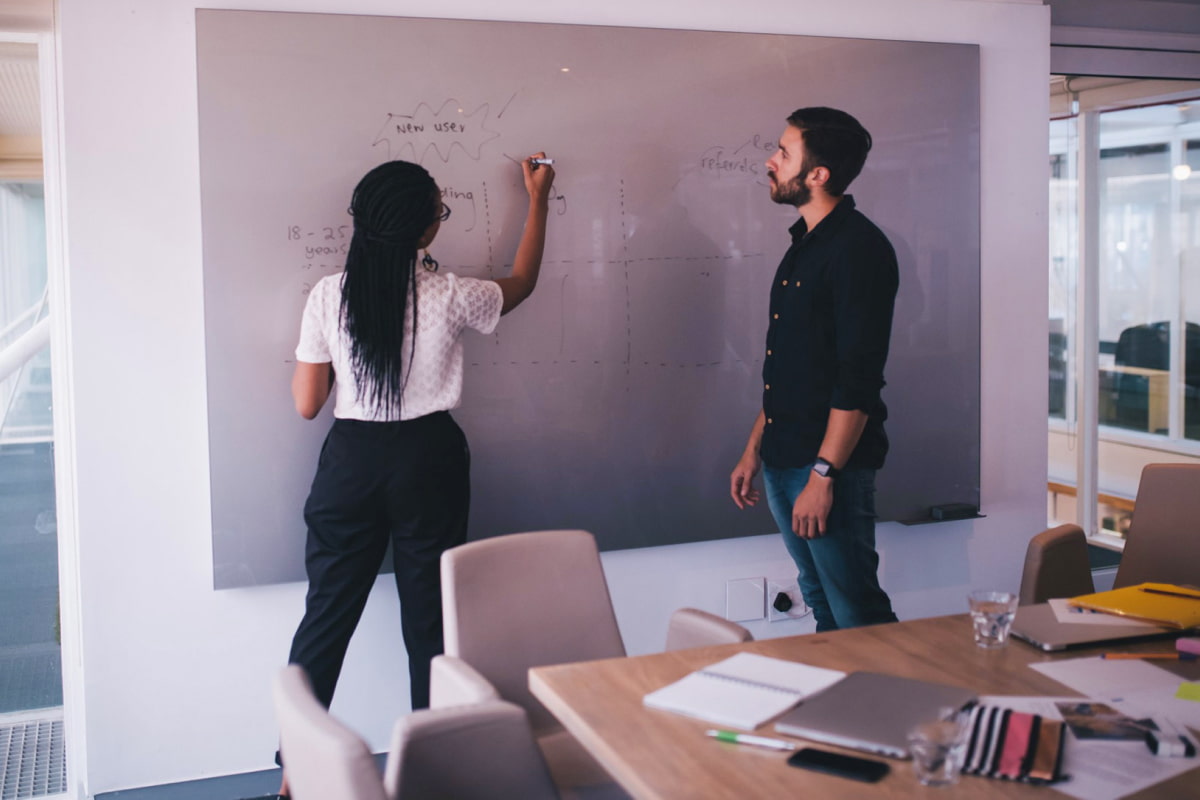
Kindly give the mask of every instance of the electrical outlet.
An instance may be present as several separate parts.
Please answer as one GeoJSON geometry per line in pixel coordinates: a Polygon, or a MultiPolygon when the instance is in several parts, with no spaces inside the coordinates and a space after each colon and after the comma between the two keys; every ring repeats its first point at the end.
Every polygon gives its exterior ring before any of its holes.
{"type": "Polygon", "coordinates": [[[726,588],[726,619],[733,621],[748,621],[764,619],[766,606],[765,578],[758,577],[728,580],[726,588]]]}
{"type": "Polygon", "coordinates": [[[766,582],[766,607],[767,617],[770,622],[801,618],[811,613],[811,609],[805,603],[795,579],[771,579],[766,582]],[[791,602],[791,607],[785,611],[778,610],[774,605],[779,594],[787,595],[791,602]]]}

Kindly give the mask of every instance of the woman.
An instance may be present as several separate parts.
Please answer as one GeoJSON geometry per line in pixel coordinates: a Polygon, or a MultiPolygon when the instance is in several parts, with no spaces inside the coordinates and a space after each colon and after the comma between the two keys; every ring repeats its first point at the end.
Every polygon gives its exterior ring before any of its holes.
{"type": "Polygon", "coordinates": [[[294,638],[288,662],[304,666],[322,703],[330,704],[349,640],[359,620],[389,542],[393,545],[395,578],[400,599],[403,636],[409,657],[412,708],[428,707],[430,660],[443,650],[439,563],[441,552],[466,541],[469,453],[463,433],[447,412],[460,402],[462,379],[461,331],[469,327],[485,334],[534,291],[540,269],[553,168],[533,161],[541,152],[521,163],[530,207],[511,276],[490,282],[439,272],[428,251],[419,265],[417,253],[432,243],[449,212],[432,177],[419,165],[395,160],[371,170],[355,188],[350,208],[355,226],[344,273],[323,278],[311,291],[303,316],[292,390],[297,410],[306,419],[315,418],[336,385],[334,423],[325,442],[304,511],[308,529],[305,561],[309,582],[305,613],[294,638]]]}

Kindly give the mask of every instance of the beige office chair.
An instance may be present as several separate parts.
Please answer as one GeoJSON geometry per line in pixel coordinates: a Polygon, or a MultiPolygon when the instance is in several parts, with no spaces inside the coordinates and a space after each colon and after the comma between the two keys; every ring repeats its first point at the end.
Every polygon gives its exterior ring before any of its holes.
{"type": "MultiPolygon", "coordinates": [[[[594,537],[584,530],[564,530],[513,534],[465,544],[443,553],[441,567],[446,655],[433,659],[431,701],[433,707],[483,701],[497,696],[525,708],[534,732],[559,790],[585,793],[590,797],[624,795],[605,772],[528,690],[528,669],[541,665],[620,657],[625,654],[594,537]]],[[[745,629],[704,612],[690,610],[673,618],[668,636],[679,647],[746,641],[750,635],[745,629]]]]}
{"type": "Polygon", "coordinates": [[[1132,519],[1123,553],[1114,582],[1114,589],[1146,582],[1158,582],[1197,585],[1200,581],[1200,464],[1150,464],[1144,467],[1140,480],[1132,519]]]}
{"type": "Polygon", "coordinates": [[[493,699],[446,709],[416,711],[400,718],[394,727],[391,747],[382,777],[366,744],[355,733],[331,716],[315,697],[303,668],[293,665],[278,673],[273,691],[280,724],[281,748],[293,800],[423,800],[436,797],[476,800],[504,797],[555,800],[559,797],[532,734],[525,711],[513,704],[493,699]]]}
{"type": "Polygon", "coordinates": [[[445,656],[435,659],[431,688],[431,706],[460,701],[475,702],[489,691],[524,708],[556,784],[563,790],[602,794],[607,788],[614,797],[622,796],[609,775],[528,691],[528,669],[535,666],[625,656],[595,540],[590,533],[576,529],[513,534],[472,542],[444,552],[441,562],[445,656]],[[457,701],[448,683],[466,691],[457,701]]]}
{"type": "Polygon", "coordinates": [[[625,656],[625,652],[593,535],[580,529],[511,534],[473,542],[445,551],[441,560],[445,654],[464,660],[494,686],[500,697],[526,708],[535,733],[559,727],[555,718],[534,699],[528,688],[527,670],[533,666],[625,656]]]}
{"type": "Polygon", "coordinates": [[[1035,535],[1028,543],[1020,587],[1019,604],[1024,605],[1043,603],[1052,598],[1072,597],[1093,592],[1094,586],[1088,558],[1086,535],[1078,525],[1064,524],[1035,535]]]}
{"type": "Polygon", "coordinates": [[[681,608],[674,612],[670,619],[666,641],[665,650],[669,651],[722,644],[732,644],[753,641],[753,636],[745,627],[708,612],[692,608],[681,608]]]}
{"type": "Polygon", "coordinates": [[[404,716],[396,723],[384,776],[384,783],[389,795],[397,800],[425,800],[429,798],[452,798],[456,800],[493,800],[497,798],[520,798],[524,800],[558,800],[559,796],[530,728],[526,711],[511,703],[492,700],[478,704],[418,711],[404,716]]]}
{"type": "Polygon", "coordinates": [[[307,675],[301,667],[291,664],[277,675],[272,689],[280,727],[280,751],[285,764],[292,800],[388,800],[381,776],[371,753],[364,741],[348,728],[331,716],[314,695],[307,675]]]}

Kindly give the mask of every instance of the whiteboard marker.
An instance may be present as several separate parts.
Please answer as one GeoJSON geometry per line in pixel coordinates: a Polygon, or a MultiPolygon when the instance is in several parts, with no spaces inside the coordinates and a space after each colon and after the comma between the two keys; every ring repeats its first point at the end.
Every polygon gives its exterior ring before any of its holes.
{"type": "Polygon", "coordinates": [[[554,159],[550,158],[531,158],[529,163],[536,165],[554,165],[554,159]]]}
{"type": "Polygon", "coordinates": [[[731,731],[714,729],[706,730],[706,735],[727,742],[754,745],[779,750],[791,751],[797,749],[797,745],[791,742],[754,735],[742,734],[731,731]]]}

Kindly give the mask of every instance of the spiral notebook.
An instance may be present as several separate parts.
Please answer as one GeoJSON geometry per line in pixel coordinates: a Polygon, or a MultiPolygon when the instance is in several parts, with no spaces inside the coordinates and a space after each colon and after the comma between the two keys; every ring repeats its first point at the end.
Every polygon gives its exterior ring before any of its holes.
{"type": "Polygon", "coordinates": [[[677,681],[644,696],[643,701],[646,706],[678,713],[735,728],[751,730],[793,707],[805,697],[820,691],[838,682],[845,676],[844,672],[743,652],[692,673],[677,681]]]}

